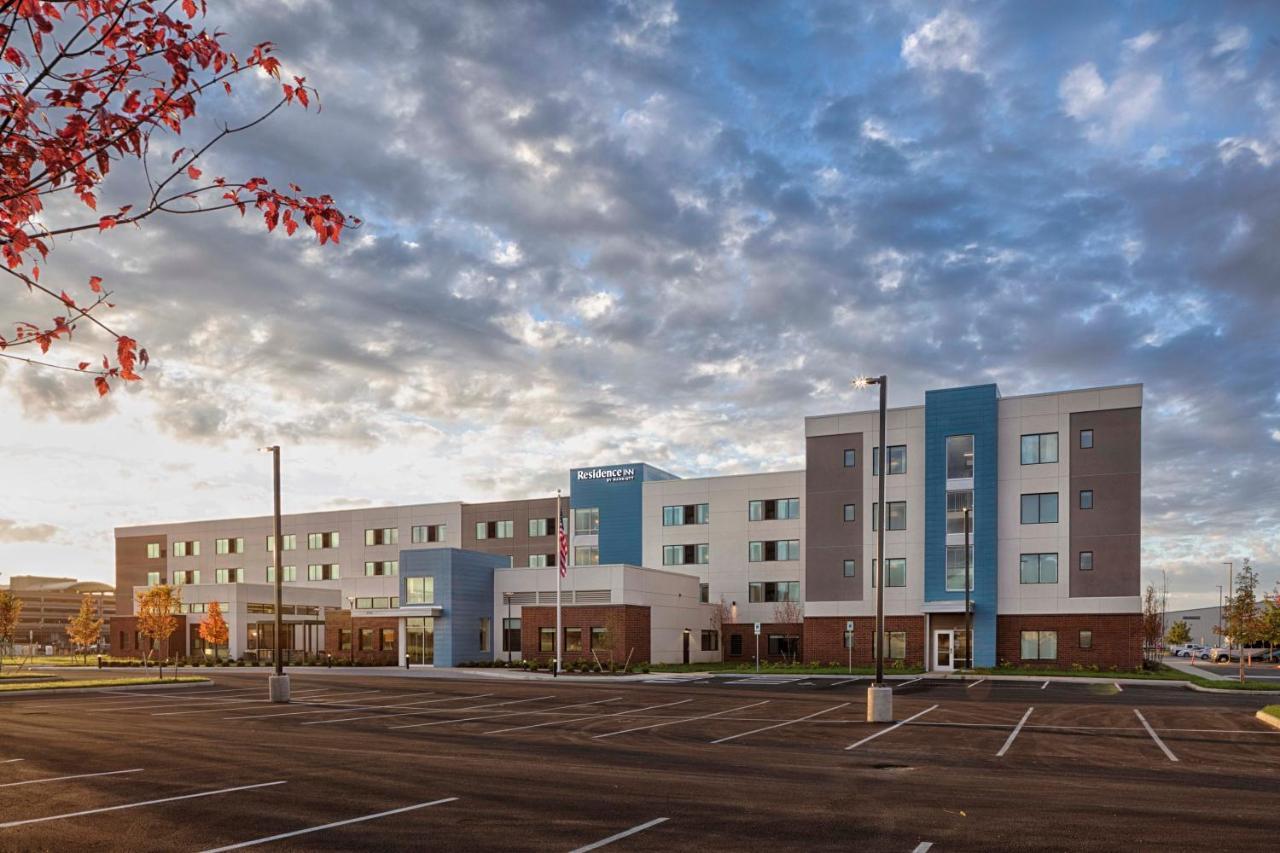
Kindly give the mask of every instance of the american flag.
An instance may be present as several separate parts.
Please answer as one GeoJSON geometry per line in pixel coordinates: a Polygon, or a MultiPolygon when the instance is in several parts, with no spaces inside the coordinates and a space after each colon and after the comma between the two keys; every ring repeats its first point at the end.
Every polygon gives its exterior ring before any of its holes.
{"type": "Polygon", "coordinates": [[[559,570],[561,579],[567,577],[567,571],[569,552],[569,541],[566,528],[565,519],[561,517],[558,534],[559,554],[559,570]]]}

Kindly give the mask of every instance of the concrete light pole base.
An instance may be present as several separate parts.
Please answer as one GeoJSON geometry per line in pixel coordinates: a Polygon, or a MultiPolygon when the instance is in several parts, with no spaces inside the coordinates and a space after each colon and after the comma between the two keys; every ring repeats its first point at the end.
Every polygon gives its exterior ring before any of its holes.
{"type": "Polygon", "coordinates": [[[273,703],[290,703],[290,689],[289,676],[285,675],[277,676],[273,675],[269,677],[269,687],[270,701],[273,703]]]}
{"type": "Polygon", "coordinates": [[[887,686],[872,686],[867,689],[867,722],[889,722],[893,721],[892,702],[892,688],[887,686]]]}

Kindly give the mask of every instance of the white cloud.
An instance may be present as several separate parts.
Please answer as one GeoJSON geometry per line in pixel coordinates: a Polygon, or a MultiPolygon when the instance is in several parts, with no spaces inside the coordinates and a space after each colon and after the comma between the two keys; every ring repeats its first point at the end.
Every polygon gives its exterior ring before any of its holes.
{"type": "Polygon", "coordinates": [[[1241,156],[1255,156],[1262,166],[1270,166],[1275,159],[1276,153],[1275,147],[1265,141],[1254,138],[1238,137],[1226,137],[1219,142],[1217,147],[1220,160],[1224,163],[1229,163],[1241,156]]]}
{"type": "Polygon", "coordinates": [[[1125,48],[1134,53],[1140,53],[1144,52],[1159,42],[1162,37],[1161,33],[1154,30],[1147,30],[1137,36],[1124,40],[1123,44],[1125,48]]]}
{"type": "Polygon", "coordinates": [[[1126,137],[1139,125],[1152,116],[1158,109],[1164,81],[1158,74],[1138,71],[1124,71],[1109,84],[1103,79],[1094,63],[1087,62],[1071,70],[1060,83],[1059,96],[1065,113],[1083,123],[1089,138],[1095,141],[1117,141],[1126,137]]]}
{"type": "Polygon", "coordinates": [[[910,67],[933,71],[956,70],[972,73],[979,73],[980,32],[974,21],[953,10],[946,10],[923,24],[916,30],[904,37],[900,54],[910,67]]]}
{"type": "Polygon", "coordinates": [[[610,293],[600,291],[575,299],[573,304],[577,313],[587,320],[596,320],[613,310],[616,303],[615,297],[610,293]]]}
{"type": "Polygon", "coordinates": [[[1250,42],[1250,34],[1247,28],[1241,25],[1219,28],[1214,46],[1211,51],[1211,56],[1218,57],[1224,54],[1237,52],[1246,48],[1250,42]]]}

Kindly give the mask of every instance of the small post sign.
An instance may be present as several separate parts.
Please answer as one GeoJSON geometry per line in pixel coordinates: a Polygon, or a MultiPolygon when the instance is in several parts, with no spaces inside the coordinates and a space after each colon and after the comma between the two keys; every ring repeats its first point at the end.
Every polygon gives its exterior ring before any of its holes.
{"type": "Polygon", "coordinates": [[[852,675],[852,659],[853,637],[853,620],[848,620],[845,627],[846,637],[846,644],[848,652],[848,662],[849,674],[852,675]]]}
{"type": "Polygon", "coordinates": [[[761,632],[761,622],[754,622],[754,632],[755,636],[759,636],[761,632]]]}
{"type": "Polygon", "coordinates": [[[754,630],[756,651],[755,655],[756,661],[756,673],[759,674],[760,668],[759,642],[761,627],[761,622],[754,622],[754,630]]]}

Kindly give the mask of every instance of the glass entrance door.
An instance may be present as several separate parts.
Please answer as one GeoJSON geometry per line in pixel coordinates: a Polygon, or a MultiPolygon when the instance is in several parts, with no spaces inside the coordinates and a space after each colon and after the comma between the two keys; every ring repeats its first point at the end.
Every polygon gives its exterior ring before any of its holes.
{"type": "Polygon", "coordinates": [[[950,630],[940,630],[934,632],[934,654],[935,670],[949,671],[954,669],[953,654],[954,632],[950,630]]]}
{"type": "Polygon", "coordinates": [[[410,665],[434,665],[434,617],[408,617],[406,621],[406,652],[410,665]]]}

